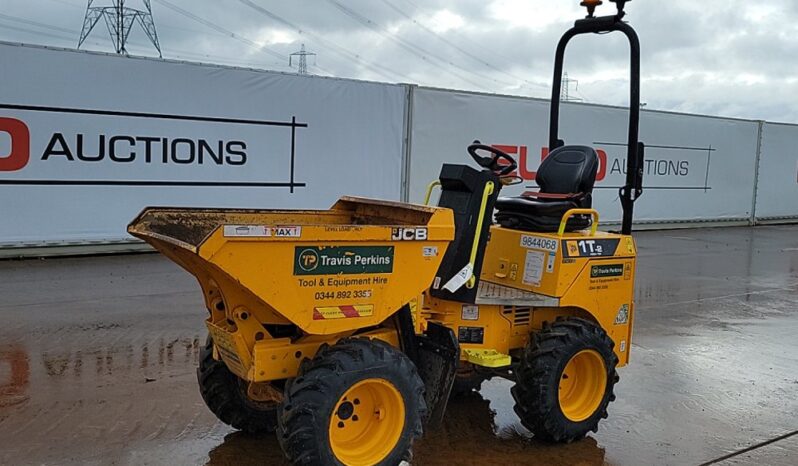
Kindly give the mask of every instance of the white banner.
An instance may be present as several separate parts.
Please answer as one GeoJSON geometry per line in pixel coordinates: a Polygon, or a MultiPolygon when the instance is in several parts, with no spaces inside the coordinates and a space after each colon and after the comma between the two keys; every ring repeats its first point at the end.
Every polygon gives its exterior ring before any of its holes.
{"type": "Polygon", "coordinates": [[[763,126],[757,188],[756,215],[757,219],[768,219],[790,217],[798,217],[798,126],[784,124],[764,123],[763,126]]]}
{"type": "MultiPolygon", "coordinates": [[[[646,143],[644,174],[644,193],[636,205],[635,220],[643,221],[747,220],[751,214],[757,134],[757,122],[648,111],[641,115],[640,140],[646,143]]],[[[528,189],[538,190],[533,178],[548,144],[548,102],[530,99],[418,88],[413,91],[412,140],[410,167],[409,199],[422,202],[427,183],[436,178],[443,162],[475,165],[465,150],[474,139],[499,147],[517,158],[519,165],[518,174],[526,181],[519,186],[504,188],[501,195],[517,195],[528,189]]],[[[584,104],[562,104],[559,136],[569,144],[589,145],[597,149],[601,161],[594,192],[594,206],[600,213],[602,221],[618,221],[622,218],[617,189],[624,183],[628,110],[584,104]]]]}
{"type": "Polygon", "coordinates": [[[0,47],[0,134],[0,246],[54,242],[127,241],[126,224],[146,205],[264,208],[327,208],[344,193],[397,200],[400,196],[406,90],[402,86],[275,73],[6,44],[0,47]]]}

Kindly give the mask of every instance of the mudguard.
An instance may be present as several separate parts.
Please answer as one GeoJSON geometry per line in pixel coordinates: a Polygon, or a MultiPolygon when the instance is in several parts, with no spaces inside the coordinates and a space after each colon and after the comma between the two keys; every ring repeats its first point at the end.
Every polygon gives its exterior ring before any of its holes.
{"type": "Polygon", "coordinates": [[[441,425],[456,374],[456,370],[460,357],[460,349],[454,332],[449,328],[434,322],[429,322],[426,333],[416,336],[417,351],[415,363],[426,388],[426,400],[429,412],[426,424],[428,430],[436,429],[441,425]]]}

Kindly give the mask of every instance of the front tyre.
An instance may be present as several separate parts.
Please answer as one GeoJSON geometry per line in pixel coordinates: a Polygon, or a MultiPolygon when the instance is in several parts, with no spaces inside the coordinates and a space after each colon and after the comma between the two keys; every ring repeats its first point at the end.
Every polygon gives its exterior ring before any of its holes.
{"type": "Polygon", "coordinates": [[[311,361],[303,364],[298,375],[286,388],[282,411],[278,419],[278,439],[291,464],[366,466],[376,465],[395,466],[403,460],[411,460],[411,443],[423,433],[422,423],[427,411],[424,395],[424,385],[414,365],[406,355],[382,341],[352,338],[342,340],[332,346],[323,346],[311,361]]]}
{"type": "Polygon", "coordinates": [[[517,371],[517,383],[511,390],[516,403],[514,409],[521,421],[537,438],[557,442],[571,442],[582,438],[590,431],[597,432],[599,420],[607,418],[607,405],[615,399],[613,388],[618,379],[616,368],[618,359],[613,351],[614,343],[600,326],[583,319],[571,317],[548,324],[539,332],[533,335],[525,349],[517,371]]]}

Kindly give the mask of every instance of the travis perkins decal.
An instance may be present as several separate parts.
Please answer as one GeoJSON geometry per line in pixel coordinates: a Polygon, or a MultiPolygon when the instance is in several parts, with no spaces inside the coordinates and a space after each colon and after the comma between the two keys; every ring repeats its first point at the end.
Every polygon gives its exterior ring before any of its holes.
{"type": "Polygon", "coordinates": [[[394,246],[330,246],[326,247],[308,246],[296,246],[295,250],[294,267],[294,275],[324,275],[392,273],[394,258],[394,246]]]}
{"type": "Polygon", "coordinates": [[[603,264],[601,265],[595,265],[591,267],[590,278],[596,278],[613,277],[622,276],[624,273],[624,264],[603,264]]]}

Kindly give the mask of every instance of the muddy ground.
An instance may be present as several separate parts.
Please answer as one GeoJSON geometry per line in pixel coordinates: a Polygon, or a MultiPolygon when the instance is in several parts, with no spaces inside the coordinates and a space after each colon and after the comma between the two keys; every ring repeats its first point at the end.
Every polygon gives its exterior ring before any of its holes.
{"type": "MultiPolygon", "coordinates": [[[[451,404],[445,426],[417,445],[414,464],[428,465],[545,464],[564,465],[731,464],[798,465],[798,226],[639,232],[639,250],[636,326],[631,365],[621,370],[616,399],[598,433],[578,443],[560,446],[547,445],[530,438],[512,411],[509,382],[495,379],[484,383],[480,392],[451,404]]],[[[204,340],[203,309],[198,286],[188,274],[156,254],[0,262],[0,464],[112,464],[227,465],[284,464],[274,436],[253,437],[237,433],[216,420],[204,406],[196,387],[195,368],[200,343],[204,340]]]]}

